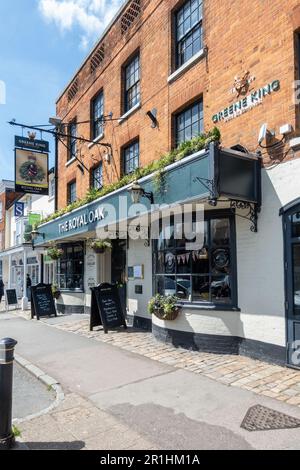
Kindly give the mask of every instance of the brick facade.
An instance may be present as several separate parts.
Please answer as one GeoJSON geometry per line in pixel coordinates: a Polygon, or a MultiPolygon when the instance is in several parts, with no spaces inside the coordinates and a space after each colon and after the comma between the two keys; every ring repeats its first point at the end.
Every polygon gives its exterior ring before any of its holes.
{"type": "Polygon", "coordinates": [[[11,205],[14,201],[16,199],[20,196],[20,194],[15,192],[10,188],[4,188],[4,189],[0,195],[0,207],[2,207],[2,212],[0,215],[0,251],[5,249],[5,237],[6,217],[6,211],[11,205]]]}
{"type": "MultiPolygon", "coordinates": [[[[113,24],[92,52],[57,102],[57,114],[67,123],[76,118],[78,122],[89,121],[91,116],[91,100],[100,90],[104,89],[104,115],[112,112],[114,120],[123,114],[122,71],[124,65],[136,51],[140,50],[141,72],[141,107],[121,123],[116,120],[106,123],[102,141],[110,143],[113,149],[112,163],[103,162],[104,185],[119,179],[121,172],[121,148],[138,136],[140,141],[140,165],[146,165],[174,146],[173,115],[198,97],[203,97],[204,109],[204,127],[207,131],[214,126],[212,116],[237,101],[236,93],[231,92],[235,76],[240,76],[247,70],[254,79],[247,93],[258,89],[275,80],[280,80],[280,89],[264,98],[263,103],[231,121],[218,123],[222,136],[222,145],[229,146],[240,144],[252,151],[256,151],[259,128],[264,123],[268,123],[268,128],[276,132],[276,139],[280,140],[279,127],[286,123],[291,124],[295,131],[299,131],[297,108],[293,102],[293,80],[297,78],[295,33],[300,27],[300,6],[298,0],[290,0],[284,5],[278,0],[262,2],[258,0],[252,2],[204,0],[203,20],[204,34],[203,42],[207,53],[173,82],[168,83],[168,77],[173,71],[173,25],[174,11],[184,2],[176,0],[140,0],[141,11],[129,27],[124,28],[124,11],[131,5],[128,1],[113,24]],[[151,122],[146,113],[153,108],[157,109],[159,126],[155,129],[151,128],[151,122]]],[[[67,200],[67,184],[75,179],[77,183],[77,198],[83,197],[90,186],[90,175],[80,173],[76,161],[67,166],[67,149],[60,143],[59,148],[59,190],[58,207],[65,207],[67,200]]],[[[91,148],[80,144],[82,158],[89,169],[104,158],[105,148],[94,144],[91,148]]],[[[292,157],[292,151],[287,156],[283,148],[272,152],[263,151],[264,163],[268,165],[292,157]]],[[[87,122],[78,126],[78,134],[86,138],[91,138],[91,124],[87,122]]]]}

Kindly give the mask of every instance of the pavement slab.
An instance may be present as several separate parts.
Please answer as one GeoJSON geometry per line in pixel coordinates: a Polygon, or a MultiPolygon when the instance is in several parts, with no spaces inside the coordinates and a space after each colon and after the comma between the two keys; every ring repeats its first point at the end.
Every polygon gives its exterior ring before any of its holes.
{"type": "Polygon", "coordinates": [[[114,331],[105,336],[101,330],[91,337],[87,337],[87,318],[55,323],[29,321],[12,314],[0,324],[1,334],[18,339],[17,352],[44,372],[59,381],[65,391],[66,399],[47,415],[22,423],[22,438],[29,448],[78,449],[132,449],[137,448],[173,450],[196,449],[300,449],[300,428],[271,431],[250,432],[240,427],[249,408],[258,404],[300,419],[300,408],[297,403],[299,376],[297,372],[245,358],[214,355],[176,349],[169,345],[161,345],[147,333],[134,330],[128,332],[114,331]],[[285,391],[275,392],[275,398],[263,395],[266,391],[280,388],[283,380],[290,381],[287,390],[296,390],[297,394],[285,395],[285,391]],[[207,377],[217,368],[221,375],[216,378],[207,377]],[[153,353],[154,360],[142,355],[145,346],[147,354],[153,353]],[[229,370],[228,364],[241,366],[235,371],[229,370]],[[228,380],[236,383],[234,387],[221,383],[228,380]],[[243,380],[249,366],[249,383],[243,380]],[[166,358],[172,361],[173,365],[162,363],[166,358]],[[254,391],[246,389],[250,385],[254,385],[254,391]],[[264,370],[263,377],[256,376],[264,370]],[[222,376],[222,360],[225,371],[222,376]],[[281,371],[281,380],[276,374],[281,371]],[[185,360],[178,363],[178,357],[185,360]],[[268,384],[276,384],[269,389],[268,384]]]}

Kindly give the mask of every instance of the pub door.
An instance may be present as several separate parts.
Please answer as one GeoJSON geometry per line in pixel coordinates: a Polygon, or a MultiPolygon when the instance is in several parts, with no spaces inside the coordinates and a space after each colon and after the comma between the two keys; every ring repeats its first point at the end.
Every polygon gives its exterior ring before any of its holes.
{"type": "Polygon", "coordinates": [[[287,362],[291,367],[300,368],[300,203],[288,209],[284,216],[285,254],[285,283],[286,299],[285,306],[286,310],[287,332],[287,362]]]}
{"type": "Polygon", "coordinates": [[[126,277],[127,255],[127,240],[121,240],[117,239],[112,241],[111,264],[111,280],[112,284],[117,284],[121,302],[124,315],[126,315],[127,295],[126,277]]]}

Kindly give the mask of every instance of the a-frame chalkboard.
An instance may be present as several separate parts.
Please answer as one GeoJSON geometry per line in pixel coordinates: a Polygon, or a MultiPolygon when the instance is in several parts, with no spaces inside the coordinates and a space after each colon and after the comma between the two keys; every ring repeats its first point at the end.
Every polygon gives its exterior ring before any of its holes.
{"type": "Polygon", "coordinates": [[[31,287],[31,316],[32,320],[36,315],[37,321],[42,317],[55,315],[53,316],[57,317],[57,314],[51,288],[51,285],[47,284],[39,284],[31,287]]]}
{"type": "Polygon", "coordinates": [[[18,307],[18,301],[17,296],[16,289],[6,289],[5,291],[5,295],[6,307],[8,310],[10,306],[18,307]]]}
{"type": "Polygon", "coordinates": [[[104,283],[91,289],[92,292],[91,305],[90,330],[92,331],[94,327],[102,325],[105,333],[108,333],[108,330],[111,329],[122,326],[127,329],[126,321],[122,309],[117,287],[108,283],[104,283]]]}

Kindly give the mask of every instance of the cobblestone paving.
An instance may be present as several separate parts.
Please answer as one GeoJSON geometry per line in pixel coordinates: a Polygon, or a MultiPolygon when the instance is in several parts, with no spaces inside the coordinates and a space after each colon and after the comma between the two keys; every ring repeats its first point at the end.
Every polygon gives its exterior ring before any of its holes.
{"type": "Polygon", "coordinates": [[[107,343],[120,348],[178,368],[182,368],[197,374],[201,374],[212,379],[231,386],[238,387],[300,407],[300,371],[266,363],[241,356],[229,355],[221,355],[187,350],[158,342],[151,333],[130,328],[126,331],[122,330],[114,330],[105,335],[102,330],[96,329],[93,332],[89,331],[89,319],[75,321],[50,325],[56,328],[107,343]]]}
{"type": "MultiPolygon", "coordinates": [[[[59,329],[107,343],[120,348],[178,368],[184,369],[194,373],[203,375],[227,385],[241,388],[300,407],[300,371],[295,370],[271,364],[241,356],[229,355],[221,355],[187,350],[158,342],[151,333],[129,328],[126,332],[122,329],[110,331],[106,336],[101,329],[94,329],[93,333],[89,329],[89,319],[79,319],[75,321],[73,316],[72,321],[68,320],[57,323],[51,322],[51,326],[59,329]]],[[[29,315],[19,312],[17,314],[29,320],[29,315]]],[[[40,320],[49,324],[47,319],[40,320]]]]}

